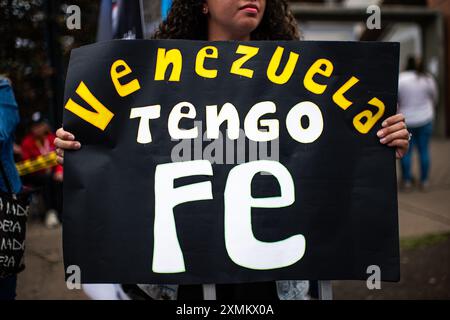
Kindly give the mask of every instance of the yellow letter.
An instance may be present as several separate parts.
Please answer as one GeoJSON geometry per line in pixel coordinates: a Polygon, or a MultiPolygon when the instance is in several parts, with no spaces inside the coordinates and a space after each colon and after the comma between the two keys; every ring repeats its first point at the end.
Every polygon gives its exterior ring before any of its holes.
{"type": "Polygon", "coordinates": [[[71,99],[69,99],[65,106],[65,108],[78,116],[82,119],[86,121],[104,131],[113,117],[114,115],[111,111],[106,108],[89,90],[82,81],[75,92],[97,112],[90,111],[84,108],[75,102],[71,99]]]}
{"type": "Polygon", "coordinates": [[[140,85],[138,80],[136,79],[133,80],[124,85],[120,84],[119,79],[131,73],[132,71],[131,69],[124,60],[118,60],[113,63],[111,68],[110,73],[112,80],[118,94],[122,97],[124,97],[140,89],[140,85]],[[117,68],[120,66],[124,68],[122,71],[117,71],[117,68]]]}
{"type": "Polygon", "coordinates": [[[195,70],[198,75],[203,77],[206,78],[213,78],[217,77],[217,70],[209,70],[204,68],[204,62],[205,58],[212,58],[217,59],[218,57],[218,51],[216,47],[212,46],[208,46],[203,48],[197,54],[195,70]],[[209,54],[208,51],[212,51],[209,54]]]}
{"type": "Polygon", "coordinates": [[[173,68],[170,76],[169,81],[180,81],[180,79],[182,68],[182,56],[180,50],[176,49],[171,49],[166,54],[166,49],[162,48],[158,48],[156,68],[155,75],[155,81],[165,81],[165,74],[169,64],[172,64],[173,68]]]}
{"type": "Polygon", "coordinates": [[[344,94],[352,87],[357,83],[359,82],[359,79],[353,76],[342,86],[342,87],[337,90],[333,96],[333,101],[340,107],[344,110],[351,106],[353,102],[350,101],[344,97],[344,94]]]}
{"type": "Polygon", "coordinates": [[[357,115],[355,117],[353,121],[354,126],[359,132],[366,135],[375,124],[383,115],[385,110],[385,106],[383,102],[376,98],[374,98],[368,102],[371,105],[377,107],[378,110],[375,115],[369,110],[365,110],[357,115]],[[364,118],[368,119],[363,123],[361,120],[364,118]]]}
{"type": "Polygon", "coordinates": [[[259,48],[248,46],[243,45],[239,45],[236,51],[237,54],[244,54],[244,56],[235,61],[232,65],[230,72],[231,73],[243,76],[250,78],[254,77],[253,76],[254,71],[250,69],[242,68],[242,65],[257,54],[259,50],[259,48]]]}
{"type": "Polygon", "coordinates": [[[272,57],[267,70],[267,75],[269,79],[274,83],[279,84],[285,84],[291,77],[299,57],[298,53],[290,52],[289,59],[283,71],[280,75],[276,75],[276,72],[279,67],[284,50],[284,48],[278,46],[275,52],[272,57]]]}
{"type": "Polygon", "coordinates": [[[304,84],[305,88],[313,93],[318,94],[322,94],[326,89],[327,85],[318,84],[312,79],[317,73],[326,77],[330,77],[333,71],[333,64],[329,60],[325,59],[319,59],[311,66],[305,76],[304,80],[304,84]],[[325,66],[325,69],[321,68],[325,66]]]}

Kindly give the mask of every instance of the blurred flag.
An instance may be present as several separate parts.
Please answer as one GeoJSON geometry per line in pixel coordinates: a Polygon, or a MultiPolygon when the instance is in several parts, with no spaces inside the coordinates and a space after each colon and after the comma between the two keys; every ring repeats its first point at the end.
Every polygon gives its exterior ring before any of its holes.
{"type": "Polygon", "coordinates": [[[143,11],[142,0],[102,0],[98,28],[97,41],[105,41],[113,39],[143,39],[144,32],[143,11]]]}
{"type": "Polygon", "coordinates": [[[172,0],[161,0],[161,16],[162,20],[165,20],[170,9],[172,2],[172,0]]]}

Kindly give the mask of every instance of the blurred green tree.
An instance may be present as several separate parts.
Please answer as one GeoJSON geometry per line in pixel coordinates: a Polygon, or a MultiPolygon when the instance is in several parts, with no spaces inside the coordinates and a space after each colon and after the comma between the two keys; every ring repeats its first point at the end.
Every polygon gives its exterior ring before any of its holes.
{"type": "MultiPolygon", "coordinates": [[[[59,126],[61,122],[64,80],[71,50],[76,47],[95,42],[100,1],[80,0],[0,0],[0,74],[5,74],[11,79],[19,106],[22,119],[28,119],[33,112],[40,111],[47,115],[53,126],[59,126]],[[68,5],[78,5],[81,10],[81,29],[69,30],[66,26],[66,13],[68,5]]],[[[25,130],[25,120],[18,132],[19,137],[23,135],[25,130]]]]}

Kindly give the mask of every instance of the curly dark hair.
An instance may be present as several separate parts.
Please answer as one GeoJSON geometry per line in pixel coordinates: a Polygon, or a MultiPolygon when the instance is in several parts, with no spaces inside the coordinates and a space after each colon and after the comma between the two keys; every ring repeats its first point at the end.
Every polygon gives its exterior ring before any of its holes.
{"type": "MultiPolygon", "coordinates": [[[[207,40],[208,36],[207,28],[207,16],[202,13],[203,4],[205,0],[173,0],[172,6],[166,20],[161,23],[152,38],[155,39],[178,39],[201,40],[207,40]]],[[[266,7],[264,15],[259,25],[251,34],[251,40],[298,40],[300,35],[296,21],[288,7],[287,0],[266,0],[266,7]]]]}

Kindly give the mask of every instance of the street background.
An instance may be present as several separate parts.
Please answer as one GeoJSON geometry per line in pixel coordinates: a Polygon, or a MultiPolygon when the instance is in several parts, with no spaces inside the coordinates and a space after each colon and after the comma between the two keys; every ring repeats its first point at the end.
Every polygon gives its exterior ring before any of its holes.
{"type": "MultiPolygon", "coordinates": [[[[423,59],[425,70],[436,79],[439,91],[431,150],[431,171],[429,188],[425,193],[414,187],[410,192],[399,192],[399,217],[401,244],[401,281],[397,283],[382,283],[382,290],[368,290],[364,281],[333,281],[333,294],[335,299],[450,299],[450,80],[450,0],[296,0],[290,1],[292,12],[299,23],[303,40],[372,41],[400,41],[400,71],[404,70],[408,56],[414,55],[423,59]],[[380,10],[381,26],[372,30],[367,21],[369,15],[368,8],[375,4],[380,10]]],[[[96,41],[100,31],[107,23],[111,24],[111,15],[105,21],[100,13],[100,4],[106,1],[72,0],[6,0],[0,2],[0,74],[5,73],[12,81],[22,120],[16,132],[18,145],[27,133],[27,121],[36,111],[45,115],[54,130],[61,126],[64,80],[71,49],[96,41]],[[77,5],[81,10],[81,29],[68,29],[66,25],[66,10],[71,5],[77,5]]],[[[28,225],[26,245],[26,269],[18,277],[17,299],[88,299],[81,290],[68,290],[65,285],[62,252],[62,227],[49,228],[40,220],[31,218],[28,225]]],[[[148,39],[171,5],[169,0],[142,0],[143,36],[148,39]]],[[[42,211],[41,202],[35,201],[32,208],[34,212],[42,211]]],[[[417,154],[414,158],[414,177],[418,177],[417,154]]],[[[131,32],[125,32],[128,37],[137,36],[131,32]]],[[[121,1],[112,1],[116,5],[121,1]]]]}

